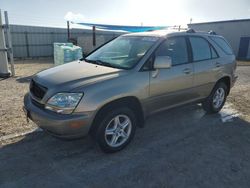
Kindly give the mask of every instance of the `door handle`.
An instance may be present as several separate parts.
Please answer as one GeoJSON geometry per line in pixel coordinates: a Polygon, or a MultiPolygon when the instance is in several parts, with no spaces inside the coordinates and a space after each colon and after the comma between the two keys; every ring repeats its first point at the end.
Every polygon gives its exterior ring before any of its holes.
{"type": "Polygon", "coordinates": [[[157,77],[159,73],[159,69],[154,70],[156,71],[152,71],[152,77],[155,78],[157,77]]]}
{"type": "Polygon", "coordinates": [[[215,65],[216,67],[220,67],[222,65],[220,63],[216,62],[215,65]]]}
{"type": "Polygon", "coordinates": [[[190,74],[191,73],[191,69],[190,68],[186,68],[182,71],[186,74],[190,74]]]}

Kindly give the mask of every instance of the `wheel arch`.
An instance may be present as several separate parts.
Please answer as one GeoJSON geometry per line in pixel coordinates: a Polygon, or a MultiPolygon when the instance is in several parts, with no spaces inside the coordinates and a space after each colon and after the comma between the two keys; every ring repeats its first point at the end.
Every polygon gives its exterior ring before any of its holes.
{"type": "Polygon", "coordinates": [[[223,77],[219,79],[216,83],[214,87],[219,83],[221,82],[225,83],[228,88],[227,95],[229,95],[231,87],[231,80],[230,76],[223,76],[223,77]]]}
{"type": "Polygon", "coordinates": [[[130,108],[131,109],[136,113],[137,119],[137,124],[139,127],[143,127],[144,125],[144,114],[142,106],[138,98],[137,98],[133,96],[126,96],[128,97],[124,97],[117,99],[116,99],[103,105],[98,111],[95,116],[93,123],[90,129],[90,132],[93,132],[98,126],[100,121],[105,114],[106,111],[109,110],[113,109],[117,107],[125,106],[130,108]]]}

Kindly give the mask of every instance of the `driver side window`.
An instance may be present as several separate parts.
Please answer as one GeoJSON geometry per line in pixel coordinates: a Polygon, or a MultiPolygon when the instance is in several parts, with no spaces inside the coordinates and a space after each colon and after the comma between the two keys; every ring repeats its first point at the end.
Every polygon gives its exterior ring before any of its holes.
{"type": "Polygon", "coordinates": [[[167,56],[171,57],[173,66],[182,64],[187,63],[188,63],[188,57],[187,46],[185,37],[173,37],[169,38],[161,44],[159,48],[156,50],[155,55],[156,56],[167,56]]]}

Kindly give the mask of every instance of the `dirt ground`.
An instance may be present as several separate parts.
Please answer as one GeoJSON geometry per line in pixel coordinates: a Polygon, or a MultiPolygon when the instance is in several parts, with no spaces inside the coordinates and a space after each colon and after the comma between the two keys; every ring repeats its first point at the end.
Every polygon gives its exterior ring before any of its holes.
{"type": "MultiPolygon", "coordinates": [[[[149,187],[164,188],[168,187],[189,188],[233,188],[237,187],[244,188],[250,188],[250,123],[249,118],[250,66],[238,66],[237,71],[239,78],[228,99],[226,106],[237,110],[241,115],[224,122],[221,113],[210,115],[206,114],[199,105],[193,104],[169,110],[155,115],[147,119],[143,129],[137,129],[135,137],[129,146],[120,152],[113,154],[103,154],[89,137],[83,139],[71,141],[64,141],[53,137],[42,131],[31,133],[9,142],[0,143],[0,187],[6,188],[19,187],[85,187],[101,188],[120,187],[149,187]]],[[[0,115],[4,124],[0,126],[2,135],[32,129],[34,125],[27,124],[21,110],[23,94],[28,90],[28,80],[33,73],[51,66],[47,61],[39,65],[30,62],[23,64],[17,65],[17,77],[0,81],[1,110],[0,115]],[[34,66],[31,72],[29,66],[34,66]],[[6,89],[3,93],[2,87],[6,89]]]]}
{"type": "Polygon", "coordinates": [[[232,103],[237,110],[243,115],[243,118],[250,122],[250,62],[239,62],[239,66],[237,67],[237,71],[238,79],[231,91],[230,95],[228,97],[227,101],[232,103]]]}
{"type": "Polygon", "coordinates": [[[40,71],[44,70],[53,66],[53,59],[42,59],[36,60],[15,61],[15,68],[16,76],[6,79],[0,79],[0,132],[0,136],[21,132],[27,131],[33,129],[34,129],[35,125],[31,123],[27,123],[22,109],[23,103],[23,97],[29,88],[29,83],[32,75],[40,71]]]}

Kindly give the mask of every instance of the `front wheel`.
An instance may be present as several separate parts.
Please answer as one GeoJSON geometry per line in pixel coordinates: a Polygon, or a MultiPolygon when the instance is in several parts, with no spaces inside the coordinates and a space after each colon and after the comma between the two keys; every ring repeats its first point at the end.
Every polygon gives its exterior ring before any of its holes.
{"type": "Polygon", "coordinates": [[[214,88],[211,93],[208,97],[202,104],[203,109],[208,113],[216,113],[220,111],[224,105],[225,102],[227,97],[228,89],[229,89],[225,83],[221,82],[219,82],[214,88]]]}
{"type": "Polygon", "coordinates": [[[99,122],[100,122],[98,127],[96,131],[95,138],[98,144],[103,151],[109,153],[115,152],[120,150],[127,146],[132,139],[135,133],[136,127],[136,122],[137,122],[135,114],[131,109],[127,108],[116,108],[107,113],[99,122]]]}

